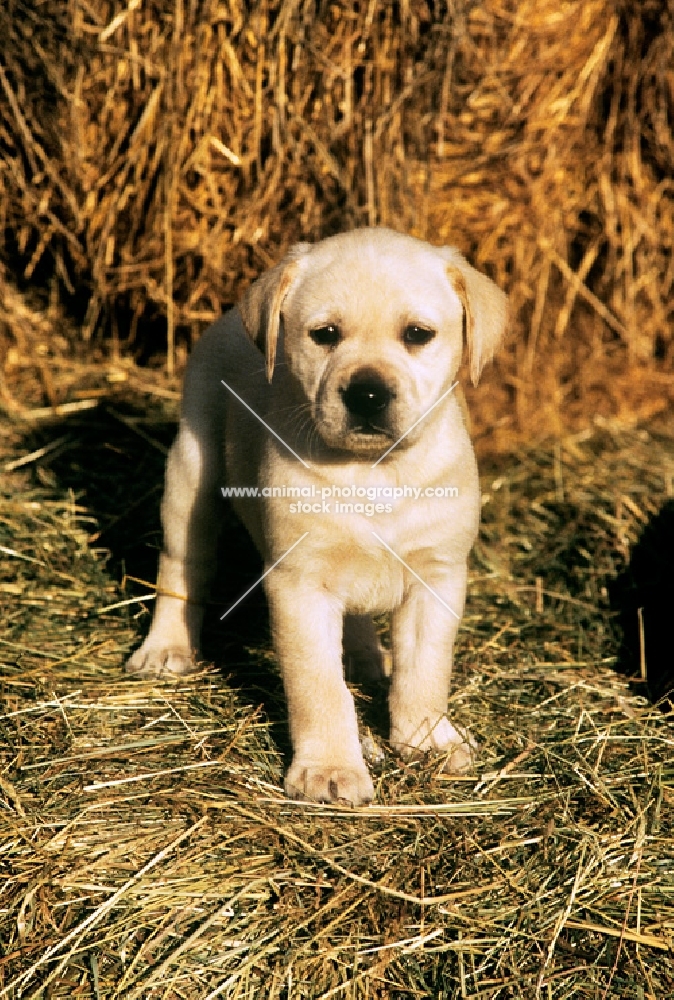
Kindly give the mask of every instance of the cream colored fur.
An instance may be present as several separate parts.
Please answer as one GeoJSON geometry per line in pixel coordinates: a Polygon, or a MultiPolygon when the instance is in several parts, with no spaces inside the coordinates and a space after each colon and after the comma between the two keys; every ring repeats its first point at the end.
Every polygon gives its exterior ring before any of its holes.
{"type": "Polygon", "coordinates": [[[198,658],[202,607],[212,575],[222,505],[220,486],[369,486],[456,486],[459,496],[395,501],[390,513],[328,513],[292,514],[288,497],[239,499],[232,502],[269,567],[282,560],[265,579],[274,643],[285,685],[294,755],[285,780],[288,796],[364,803],[373,797],[373,784],[362,754],[353,700],[344,681],[344,654],[377,672],[382,658],[370,615],[392,612],[392,671],[389,697],[392,745],[401,752],[443,751],[449,770],[465,769],[473,759],[472,738],[454,727],[446,716],[455,636],[464,605],[468,556],[479,526],[479,485],[460,389],[446,395],[459,369],[465,328],[474,382],[499,344],[506,325],[506,299],[502,292],[451,248],[438,248],[386,229],[360,229],[296,248],[252,285],[238,306],[213,325],[196,345],[186,374],[180,430],[168,460],[162,512],[165,545],[160,558],[156,612],[149,636],[128,662],[129,671],[160,676],[188,673],[198,658]],[[223,379],[310,467],[306,467],[220,383],[223,379]],[[426,344],[410,343],[420,330],[433,334],[426,344]],[[402,435],[402,439],[374,469],[372,464],[402,435]],[[338,331],[336,343],[325,343],[326,329],[338,331]]]}

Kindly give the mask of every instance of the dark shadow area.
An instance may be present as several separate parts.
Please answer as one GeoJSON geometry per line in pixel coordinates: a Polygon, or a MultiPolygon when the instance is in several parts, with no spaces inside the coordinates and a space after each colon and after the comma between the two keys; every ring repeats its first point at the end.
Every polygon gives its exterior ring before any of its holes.
{"type": "Polygon", "coordinates": [[[611,607],[617,614],[622,634],[617,669],[630,675],[641,675],[644,662],[649,693],[654,702],[665,698],[674,708],[674,646],[671,633],[674,616],[674,500],[669,500],[644,529],[632,552],[628,566],[609,586],[611,607]]]}
{"type": "MultiPolygon", "coordinates": [[[[91,516],[89,544],[101,553],[111,578],[120,584],[127,577],[121,600],[148,593],[155,582],[161,541],[160,504],[163,490],[166,453],[176,434],[176,423],[159,403],[129,399],[121,395],[91,411],[34,429],[21,441],[21,454],[58,445],[26,468],[35,486],[73,493],[84,516],[91,516]]],[[[262,586],[258,586],[221,622],[221,617],[259,577],[262,563],[249,536],[223,498],[222,503],[222,530],[218,545],[218,573],[206,613],[202,639],[203,658],[213,663],[247,703],[260,707],[273,725],[275,741],[285,755],[290,751],[282,683],[271,652],[267,607],[262,586]]],[[[139,617],[137,646],[150,629],[150,615],[139,617]]],[[[141,610],[138,604],[118,611],[131,619],[141,610]]]]}
{"type": "Polygon", "coordinates": [[[125,573],[147,581],[154,581],[160,535],[159,512],[165,454],[175,434],[175,424],[158,408],[154,411],[145,410],[121,397],[101,404],[95,409],[38,427],[25,436],[21,449],[30,452],[42,448],[52,449],[29,466],[35,484],[61,491],[71,490],[84,516],[90,515],[96,521],[90,524],[89,544],[101,553],[112,578],[120,583],[125,573]]]}

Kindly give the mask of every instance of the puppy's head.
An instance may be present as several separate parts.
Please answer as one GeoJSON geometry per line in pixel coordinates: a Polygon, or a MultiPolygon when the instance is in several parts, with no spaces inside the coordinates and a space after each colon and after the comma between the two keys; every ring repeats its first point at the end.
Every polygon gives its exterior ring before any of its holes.
{"type": "Polygon", "coordinates": [[[476,384],[485,363],[491,358],[504,333],[506,321],[506,297],[489,278],[474,270],[454,248],[435,248],[419,240],[384,229],[362,229],[335,236],[315,245],[299,244],[282,262],[252,285],[239,306],[248,333],[266,353],[268,378],[272,375],[281,319],[283,323],[286,372],[294,380],[310,407],[314,426],[327,446],[363,457],[379,454],[405,434],[403,447],[413,443],[424,428],[412,428],[452,384],[460,363],[464,327],[470,354],[471,377],[476,384]]]}

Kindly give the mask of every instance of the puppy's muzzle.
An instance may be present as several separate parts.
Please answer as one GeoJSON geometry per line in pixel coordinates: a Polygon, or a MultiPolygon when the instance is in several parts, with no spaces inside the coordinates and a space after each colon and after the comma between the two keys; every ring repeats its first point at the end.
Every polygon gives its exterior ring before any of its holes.
{"type": "Polygon", "coordinates": [[[371,369],[361,369],[352,376],[348,385],[340,391],[343,404],[348,413],[351,429],[361,433],[387,433],[388,417],[387,411],[396,393],[388,386],[377,372],[371,369]]]}

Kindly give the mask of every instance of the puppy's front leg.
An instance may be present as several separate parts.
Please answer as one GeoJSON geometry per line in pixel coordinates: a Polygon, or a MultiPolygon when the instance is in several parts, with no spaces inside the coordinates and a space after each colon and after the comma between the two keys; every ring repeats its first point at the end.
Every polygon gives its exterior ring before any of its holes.
{"type": "Polygon", "coordinates": [[[447,718],[447,706],[453,659],[453,647],[465,601],[467,569],[465,565],[442,567],[426,579],[434,594],[416,581],[412,582],[400,607],[394,611],[392,619],[393,671],[389,702],[391,721],[390,741],[403,755],[432,750],[447,752],[447,771],[463,771],[472,764],[474,743],[468,733],[458,731],[447,718]]]}
{"type": "Polygon", "coordinates": [[[156,608],[151,629],[143,644],[130,656],[126,670],[137,675],[164,677],[185,674],[194,669],[199,655],[199,637],[208,587],[214,570],[218,531],[217,509],[218,500],[215,488],[215,466],[217,455],[204,434],[198,437],[184,420],[167,461],[166,486],[162,504],[162,522],[164,530],[164,545],[159,561],[156,608]]]}
{"type": "Polygon", "coordinates": [[[278,568],[267,579],[267,591],[275,649],[279,658],[287,700],[293,759],[285,780],[285,789],[289,797],[325,801],[344,800],[357,805],[371,800],[375,791],[362,755],[354,704],[343,677],[342,650],[342,631],[343,609],[333,596],[322,590],[310,589],[297,583],[297,574],[278,568]]]}

